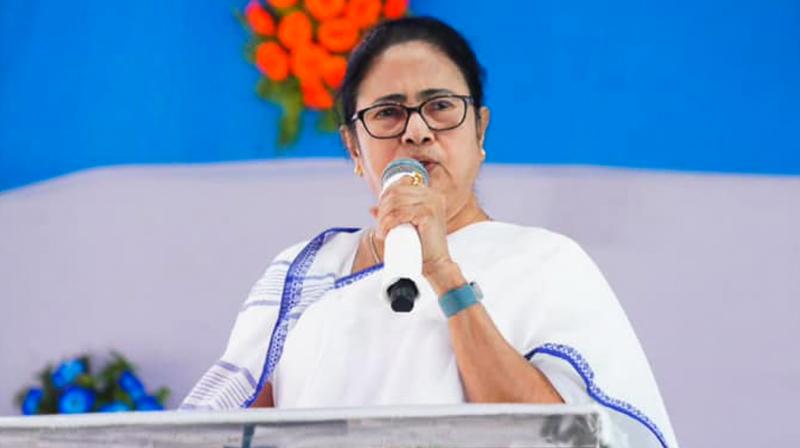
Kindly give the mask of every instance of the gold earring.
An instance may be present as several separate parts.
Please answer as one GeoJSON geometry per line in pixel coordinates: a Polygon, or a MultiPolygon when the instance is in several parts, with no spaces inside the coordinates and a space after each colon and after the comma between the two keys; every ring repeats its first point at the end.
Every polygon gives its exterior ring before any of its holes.
{"type": "Polygon", "coordinates": [[[354,168],[354,174],[360,177],[363,175],[363,171],[360,165],[358,164],[356,164],[354,168]]]}

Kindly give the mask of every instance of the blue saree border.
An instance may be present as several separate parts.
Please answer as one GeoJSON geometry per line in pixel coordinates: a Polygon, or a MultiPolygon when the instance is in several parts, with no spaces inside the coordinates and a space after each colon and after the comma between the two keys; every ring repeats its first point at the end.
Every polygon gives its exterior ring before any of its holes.
{"type": "Polygon", "coordinates": [[[334,289],[338,289],[356,282],[380,270],[385,266],[381,263],[370,267],[363,270],[341,278],[337,279],[334,284],[334,289]]]}
{"type": "Polygon", "coordinates": [[[290,311],[299,303],[304,281],[307,279],[306,274],[323,244],[332,235],[342,232],[353,233],[359,230],[358,228],[331,228],[324,231],[311,240],[300,252],[291,263],[288,269],[284,283],[279,314],[272,332],[262,371],[256,388],[251,397],[242,406],[246,408],[250,406],[258,396],[281,356],[285,339],[288,333],[288,320],[290,311]]]}
{"type": "Polygon", "coordinates": [[[574,348],[565,344],[546,343],[528,352],[525,357],[529,362],[535,354],[545,354],[557,357],[566,361],[572,366],[581,377],[585,384],[588,395],[600,404],[630,417],[647,427],[659,441],[663,448],[669,448],[664,435],[655,423],[641,411],[629,403],[608,396],[594,381],[594,373],[586,359],[574,348]]]}

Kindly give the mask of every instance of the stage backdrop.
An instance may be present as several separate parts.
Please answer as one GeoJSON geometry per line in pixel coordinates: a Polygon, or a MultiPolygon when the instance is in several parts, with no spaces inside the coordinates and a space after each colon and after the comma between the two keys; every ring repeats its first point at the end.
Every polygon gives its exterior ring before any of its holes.
{"type": "MultiPolygon", "coordinates": [[[[789,446],[800,438],[800,428],[791,420],[800,385],[800,364],[791,345],[799,335],[800,259],[800,108],[800,4],[794,1],[612,2],[469,2],[434,0],[411,2],[415,13],[437,15],[468,35],[488,71],[487,102],[494,112],[487,142],[488,160],[477,191],[493,218],[549,228],[575,238],[597,261],[625,306],[649,356],[680,441],[687,446],[789,446]]],[[[315,135],[310,114],[298,146],[283,152],[274,147],[277,109],[256,99],[253,90],[258,73],[241,58],[246,35],[231,13],[245,2],[82,2],[0,0],[0,353],[0,414],[16,413],[10,399],[46,362],[84,351],[120,350],[139,363],[148,386],[169,385],[175,390],[173,406],[222,351],[233,320],[252,283],[280,248],[315,235],[328,226],[367,226],[373,197],[353,175],[335,135],[315,135]]]]}
{"type": "MultiPolygon", "coordinates": [[[[631,0],[562,2],[556,0],[469,2],[454,0],[411,0],[413,11],[443,18],[467,34],[487,71],[487,100],[494,116],[486,146],[492,163],[590,164],[681,170],[800,174],[800,107],[800,3],[795,0],[711,0],[658,3],[631,0]]],[[[253,94],[258,72],[242,58],[246,34],[233,15],[233,8],[244,8],[245,0],[189,1],[108,1],[0,0],[0,191],[88,167],[115,164],[230,161],[280,157],[338,157],[344,154],[335,135],[317,136],[310,115],[299,143],[292,151],[280,155],[274,146],[278,108],[265,105],[253,94]]]]}

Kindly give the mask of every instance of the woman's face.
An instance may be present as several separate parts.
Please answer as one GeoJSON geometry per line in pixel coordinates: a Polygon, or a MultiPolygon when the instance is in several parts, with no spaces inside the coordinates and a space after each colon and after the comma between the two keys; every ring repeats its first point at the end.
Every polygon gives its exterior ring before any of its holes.
{"type": "MultiPolygon", "coordinates": [[[[444,131],[431,131],[418,113],[412,113],[405,131],[402,135],[389,139],[376,139],[369,134],[360,120],[355,123],[355,135],[344,127],[342,131],[342,137],[354,162],[363,170],[366,181],[377,197],[380,193],[382,172],[389,163],[400,158],[411,158],[422,162],[430,172],[430,187],[446,196],[447,216],[451,217],[463,207],[471,197],[475,180],[484,157],[481,150],[488,120],[488,109],[482,107],[480,122],[476,121],[476,109],[468,103],[466,116],[462,124],[456,128],[444,131]]],[[[375,59],[372,66],[362,81],[357,92],[356,112],[376,104],[399,103],[408,106],[417,106],[427,99],[440,95],[470,95],[469,90],[465,80],[457,66],[439,50],[425,42],[414,41],[389,47],[375,59]]]]}

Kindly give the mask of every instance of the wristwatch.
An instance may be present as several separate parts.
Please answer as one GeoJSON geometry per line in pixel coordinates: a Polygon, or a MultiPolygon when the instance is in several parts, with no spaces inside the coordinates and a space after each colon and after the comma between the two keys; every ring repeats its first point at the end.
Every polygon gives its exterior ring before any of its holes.
{"type": "Polygon", "coordinates": [[[476,282],[473,281],[461,287],[453,289],[442,295],[439,299],[439,304],[445,315],[449,318],[469,307],[480,302],[483,297],[482,291],[476,282]]]}

